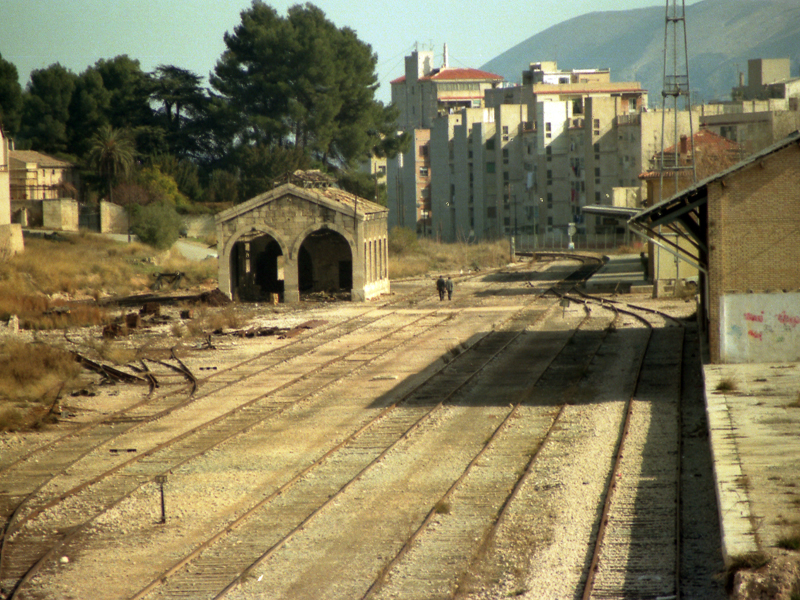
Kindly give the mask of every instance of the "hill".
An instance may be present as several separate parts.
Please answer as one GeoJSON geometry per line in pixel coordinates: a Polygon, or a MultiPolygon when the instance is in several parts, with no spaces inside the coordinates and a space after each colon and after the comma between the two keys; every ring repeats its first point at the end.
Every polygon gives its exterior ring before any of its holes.
{"type": "MultiPolygon", "coordinates": [[[[664,4],[648,8],[620,11],[593,12],[561,23],[529,38],[483,65],[481,69],[502,75],[510,82],[519,83],[522,71],[532,62],[556,60],[560,69],[587,68],[610,68],[612,81],[639,81],[648,90],[650,105],[659,105],[661,101],[665,21],[664,4]]],[[[686,16],[691,90],[698,102],[730,99],[730,89],[738,84],[738,72],[747,72],[747,60],[755,58],[791,58],[791,74],[796,77],[800,71],[800,4],[795,0],[703,0],[686,7],[686,16]]]]}

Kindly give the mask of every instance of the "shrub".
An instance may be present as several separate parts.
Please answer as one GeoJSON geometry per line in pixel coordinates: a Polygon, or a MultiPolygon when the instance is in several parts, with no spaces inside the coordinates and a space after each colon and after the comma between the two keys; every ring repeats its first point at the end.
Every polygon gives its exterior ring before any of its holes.
{"type": "Polygon", "coordinates": [[[131,230],[142,242],[159,249],[169,248],[179,238],[182,227],[182,220],[173,206],[165,203],[155,203],[145,206],[135,208],[131,230]]]}
{"type": "Polygon", "coordinates": [[[400,255],[415,251],[419,248],[419,241],[414,231],[408,228],[402,227],[395,227],[390,230],[389,235],[389,250],[390,254],[395,254],[400,255]]]}

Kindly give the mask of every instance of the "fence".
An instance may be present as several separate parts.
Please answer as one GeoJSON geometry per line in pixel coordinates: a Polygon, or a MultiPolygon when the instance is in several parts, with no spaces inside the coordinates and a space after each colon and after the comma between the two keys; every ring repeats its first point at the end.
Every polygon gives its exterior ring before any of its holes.
{"type": "MultiPolygon", "coordinates": [[[[638,248],[641,244],[640,240],[634,238],[628,233],[599,233],[597,234],[576,234],[572,236],[572,242],[575,250],[587,250],[592,251],[609,250],[623,246],[634,246],[638,248]]],[[[526,234],[516,236],[515,245],[517,251],[531,251],[553,249],[560,249],[565,250],[569,249],[570,239],[568,234],[559,230],[536,235],[526,234]]]]}

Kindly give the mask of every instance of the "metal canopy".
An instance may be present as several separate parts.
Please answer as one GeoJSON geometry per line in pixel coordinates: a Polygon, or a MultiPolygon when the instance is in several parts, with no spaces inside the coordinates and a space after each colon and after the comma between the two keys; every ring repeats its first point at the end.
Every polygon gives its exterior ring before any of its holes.
{"type": "Polygon", "coordinates": [[[662,247],[672,247],[676,255],[690,263],[696,261],[702,271],[706,271],[708,250],[707,229],[705,221],[705,208],[708,198],[708,185],[714,182],[722,181],[730,175],[760,162],[766,157],[792,144],[800,144],[800,131],[797,131],[777,143],[718,173],[700,181],[675,195],[649,208],[642,210],[628,220],[628,224],[632,231],[652,241],[662,247]],[[685,249],[678,246],[661,233],[661,227],[666,227],[670,234],[676,234],[685,239],[698,251],[696,255],[691,254],[685,249]]]}

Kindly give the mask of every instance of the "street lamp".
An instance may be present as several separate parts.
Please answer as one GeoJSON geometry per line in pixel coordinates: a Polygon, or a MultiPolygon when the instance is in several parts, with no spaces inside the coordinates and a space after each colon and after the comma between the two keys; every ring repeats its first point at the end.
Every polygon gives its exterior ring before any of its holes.
{"type": "Polygon", "coordinates": [[[538,233],[540,205],[544,203],[544,199],[540,197],[538,203],[534,203],[534,248],[538,250],[538,233]]]}

